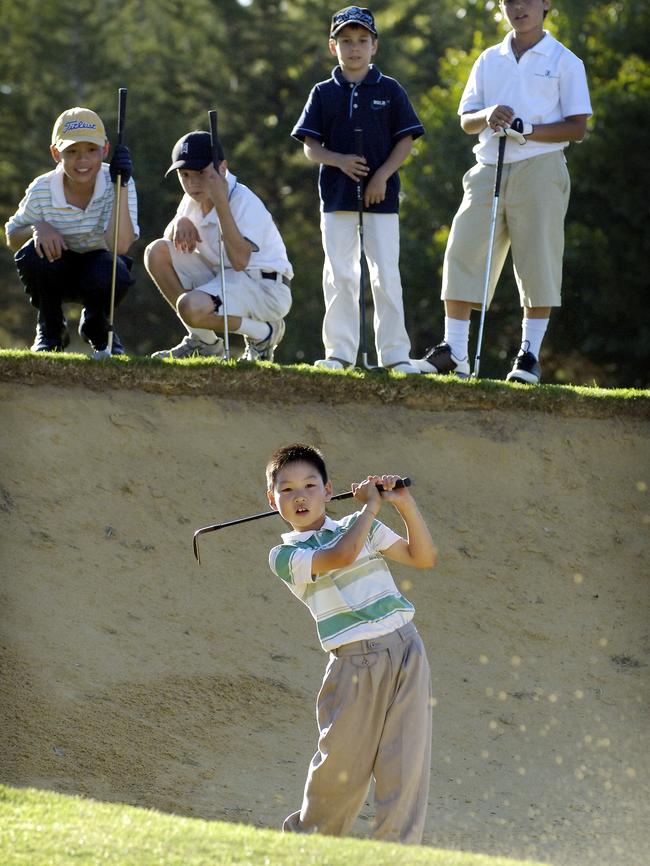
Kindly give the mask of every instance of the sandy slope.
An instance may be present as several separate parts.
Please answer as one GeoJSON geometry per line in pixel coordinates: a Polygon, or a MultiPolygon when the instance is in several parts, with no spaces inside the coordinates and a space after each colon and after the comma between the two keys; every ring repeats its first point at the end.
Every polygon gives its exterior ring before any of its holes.
{"type": "MultiPolygon", "coordinates": [[[[203,568],[191,558],[191,535],[195,527],[263,510],[263,465],[272,448],[298,438],[324,447],[338,491],[372,470],[410,474],[442,553],[435,573],[398,571],[432,659],[436,700],[432,787],[425,843],[443,847],[532,857],[564,866],[642,866],[650,861],[650,725],[648,720],[650,457],[648,420],[571,418],[513,411],[448,411],[364,404],[259,404],[231,399],[2,383],[2,471],[0,486],[2,676],[0,688],[0,780],[11,784],[32,785],[194,815],[274,827],[299,803],[306,767],[315,744],[313,704],[324,662],[309,614],[267,570],[266,555],[283,525],[275,518],[203,537],[203,568]]],[[[373,810],[368,806],[356,829],[366,834],[373,810]]],[[[343,514],[350,504],[340,503],[331,512],[343,514]]]]}

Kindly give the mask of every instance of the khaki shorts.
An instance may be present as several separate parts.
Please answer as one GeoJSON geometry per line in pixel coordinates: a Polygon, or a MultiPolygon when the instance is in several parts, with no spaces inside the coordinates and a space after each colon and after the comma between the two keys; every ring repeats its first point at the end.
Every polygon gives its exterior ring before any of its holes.
{"type": "MultiPolygon", "coordinates": [[[[530,307],[561,306],[562,261],[564,248],[564,221],[570,194],[570,180],[563,151],[556,151],[548,154],[504,165],[498,206],[488,300],[489,306],[508,251],[511,245],[515,276],[522,306],[530,307]]],[[[490,218],[494,199],[495,165],[476,164],[463,178],[464,197],[454,219],[444,258],[441,299],[471,302],[480,308],[483,302],[486,260],[490,229],[490,218]]]]}

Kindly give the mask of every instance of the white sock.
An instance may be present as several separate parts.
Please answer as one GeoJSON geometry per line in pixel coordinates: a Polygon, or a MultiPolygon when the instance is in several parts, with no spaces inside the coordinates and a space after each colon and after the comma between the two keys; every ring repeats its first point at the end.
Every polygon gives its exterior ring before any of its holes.
{"type": "Polygon", "coordinates": [[[268,322],[242,317],[240,327],[233,333],[244,335],[256,342],[264,340],[271,335],[271,327],[268,322]]]}
{"type": "Polygon", "coordinates": [[[549,323],[549,318],[542,319],[540,318],[532,318],[524,317],[522,324],[522,350],[531,352],[538,360],[540,355],[541,345],[549,323]]]}
{"type": "Polygon", "coordinates": [[[444,342],[448,344],[451,348],[452,353],[457,359],[462,360],[466,359],[468,355],[468,348],[470,324],[470,320],[461,320],[445,316],[445,325],[444,342]]]}
{"type": "Polygon", "coordinates": [[[207,344],[212,345],[218,340],[217,335],[213,330],[200,328],[191,328],[187,325],[186,328],[190,336],[195,339],[207,344]]]}

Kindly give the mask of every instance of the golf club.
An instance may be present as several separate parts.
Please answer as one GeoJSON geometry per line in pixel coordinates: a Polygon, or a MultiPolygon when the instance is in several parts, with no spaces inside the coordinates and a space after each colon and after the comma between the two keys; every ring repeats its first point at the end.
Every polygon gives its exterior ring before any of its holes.
{"type": "MultiPolygon", "coordinates": [[[[368,271],[368,266],[365,254],[363,217],[364,204],[363,199],[363,182],[360,178],[357,182],[358,227],[360,250],[360,277],[359,300],[360,322],[360,352],[363,367],[368,370],[377,370],[378,368],[369,364],[368,359],[366,312],[366,291],[368,271]]],[[[363,156],[363,130],[358,127],[354,129],[355,141],[355,151],[358,156],[363,156]]]]}
{"type": "MultiPolygon", "coordinates": [[[[265,512],[217,524],[206,526],[198,529],[194,532],[193,539],[193,550],[196,560],[200,565],[200,559],[198,541],[199,535],[232,526],[268,517],[278,515],[279,511],[271,510],[265,512]]],[[[355,495],[350,491],[332,496],[330,501],[340,500],[352,498],[355,495]]],[[[411,480],[408,476],[397,480],[395,487],[400,488],[411,486],[411,480]]],[[[378,485],[379,492],[383,491],[383,487],[378,485]]]]}
{"type": "MultiPolygon", "coordinates": [[[[111,357],[113,344],[115,299],[118,252],[117,252],[119,232],[121,193],[122,189],[121,182],[121,174],[118,174],[115,185],[115,211],[112,258],[111,289],[108,321],[107,344],[104,350],[95,350],[92,354],[92,359],[99,360],[111,357]]],[[[122,144],[126,111],[127,88],[119,88],[118,93],[117,140],[118,145],[122,144]]]]}
{"type": "MultiPolygon", "coordinates": [[[[227,303],[227,294],[225,278],[225,258],[223,238],[220,222],[218,220],[219,238],[220,272],[221,280],[222,299],[224,326],[224,360],[230,360],[229,333],[227,303]]],[[[217,123],[217,110],[210,110],[208,113],[209,116],[212,152],[212,159],[215,170],[218,171],[219,162],[222,157],[218,136],[217,123]]]]}
{"type": "Polygon", "coordinates": [[[483,302],[482,306],[474,367],[471,378],[478,378],[480,365],[480,356],[489,290],[496,223],[505,148],[507,139],[505,133],[499,138],[498,154],[495,178],[494,194],[492,207],[484,283],[483,302]]]}

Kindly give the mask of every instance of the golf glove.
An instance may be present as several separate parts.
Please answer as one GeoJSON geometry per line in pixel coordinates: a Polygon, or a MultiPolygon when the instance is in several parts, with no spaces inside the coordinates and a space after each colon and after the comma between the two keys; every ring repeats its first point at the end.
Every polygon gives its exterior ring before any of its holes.
{"type": "Polygon", "coordinates": [[[112,183],[116,183],[118,175],[121,175],[121,187],[127,186],[128,182],[132,175],[133,169],[130,152],[128,148],[122,144],[117,144],[109,165],[110,178],[112,183]]]}
{"type": "Polygon", "coordinates": [[[519,145],[523,145],[527,143],[526,136],[532,133],[534,129],[533,125],[531,123],[524,121],[520,118],[515,118],[510,126],[505,129],[506,136],[515,140],[519,145]]]}

